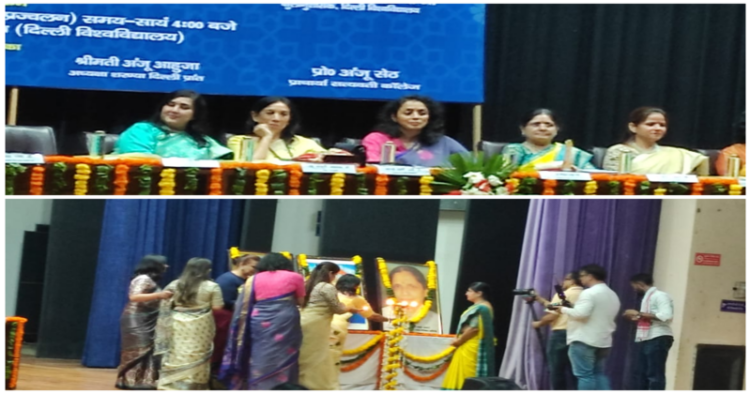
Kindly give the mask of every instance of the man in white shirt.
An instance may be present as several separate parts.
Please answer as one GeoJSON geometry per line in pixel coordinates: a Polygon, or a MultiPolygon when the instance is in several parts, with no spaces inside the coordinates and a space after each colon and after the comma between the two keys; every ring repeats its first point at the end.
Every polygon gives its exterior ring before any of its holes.
{"type": "Polygon", "coordinates": [[[638,348],[638,356],[634,369],[634,380],[632,390],[665,390],[666,384],[665,370],[668,355],[673,343],[673,333],[670,326],[673,318],[674,311],[672,299],[669,295],[653,286],[653,277],[646,273],[635,274],[630,280],[631,285],[638,294],[643,297],[640,310],[630,309],[625,311],[623,316],[627,319],[637,323],[637,329],[635,341],[638,348]]]}
{"type": "MultiPolygon", "coordinates": [[[[539,320],[532,323],[532,328],[537,329],[550,324],[552,330],[547,343],[547,357],[550,375],[550,385],[552,390],[565,390],[577,388],[577,382],[572,373],[572,369],[568,355],[569,347],[567,343],[567,335],[568,315],[562,315],[557,311],[546,309],[546,315],[539,320]]],[[[579,275],[579,271],[575,270],[566,275],[562,283],[563,292],[567,301],[575,305],[583,289],[579,275]]],[[[536,300],[546,307],[552,304],[560,304],[561,300],[558,294],[554,294],[551,302],[536,294],[536,300]]]]}
{"type": "Polygon", "coordinates": [[[616,328],[615,319],[619,313],[620,303],[618,296],[604,282],[606,278],[606,271],[603,267],[594,264],[585,266],[580,269],[580,281],[586,289],[581,293],[573,308],[563,307],[552,307],[569,317],[567,331],[567,342],[569,346],[569,356],[574,374],[578,380],[578,390],[611,390],[609,378],[604,374],[606,359],[612,346],[612,334],[616,328]]]}

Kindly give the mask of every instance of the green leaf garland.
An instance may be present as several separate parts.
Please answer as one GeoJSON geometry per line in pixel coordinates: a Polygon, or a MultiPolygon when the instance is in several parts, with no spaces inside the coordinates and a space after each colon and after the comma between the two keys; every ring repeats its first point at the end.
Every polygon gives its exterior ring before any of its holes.
{"type": "Polygon", "coordinates": [[[239,167],[235,169],[237,173],[236,177],[232,186],[232,190],[235,195],[243,195],[245,189],[246,183],[246,179],[247,169],[239,167]]]}
{"type": "Polygon", "coordinates": [[[184,191],[190,192],[194,194],[198,187],[198,180],[197,176],[200,171],[197,167],[193,167],[185,169],[185,182],[184,191]]]}
{"type": "Polygon", "coordinates": [[[96,193],[100,195],[107,194],[110,188],[111,175],[113,168],[111,165],[98,165],[95,170],[96,172],[95,185],[95,189],[96,193]]]}
{"type": "Polygon", "coordinates": [[[287,171],[278,169],[280,170],[273,170],[270,185],[274,195],[284,195],[288,176],[287,171]]]}
{"type": "Polygon", "coordinates": [[[14,188],[15,180],[18,175],[26,171],[26,167],[22,165],[15,163],[6,164],[6,195],[13,195],[15,191],[14,188]]]}

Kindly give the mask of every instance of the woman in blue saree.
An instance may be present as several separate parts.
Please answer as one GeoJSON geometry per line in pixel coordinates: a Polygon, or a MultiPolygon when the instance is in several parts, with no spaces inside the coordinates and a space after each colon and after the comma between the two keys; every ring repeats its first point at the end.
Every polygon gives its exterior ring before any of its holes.
{"type": "Polygon", "coordinates": [[[299,306],[304,304],[305,295],[304,278],[295,272],[291,261],[279,253],[272,253],[263,257],[257,267],[258,273],[248,279],[236,302],[227,345],[222,362],[219,378],[230,390],[269,390],[283,383],[297,383],[299,376],[299,352],[302,342],[299,306]]]}
{"type": "Polygon", "coordinates": [[[475,282],[470,285],[466,293],[467,299],[475,304],[461,315],[458,334],[452,345],[456,348],[442,385],[442,390],[461,390],[466,378],[495,376],[497,372],[495,368],[495,348],[493,317],[493,306],[488,302],[490,287],[484,282],[475,282]]]}
{"type": "Polygon", "coordinates": [[[183,158],[200,160],[232,158],[231,150],[210,137],[207,125],[207,105],[205,99],[199,94],[190,90],[180,90],[169,94],[165,97],[152,117],[147,121],[136,123],[122,133],[116,143],[114,154],[127,154],[133,156],[155,156],[170,158],[183,158]]]}
{"type": "MultiPolygon", "coordinates": [[[[562,168],[567,149],[565,145],[553,141],[560,129],[559,120],[553,111],[546,109],[536,109],[522,118],[519,126],[526,141],[519,143],[513,143],[506,145],[502,152],[502,154],[510,157],[514,163],[518,165],[520,171],[549,170],[557,170],[562,168]]],[[[572,146],[571,163],[574,169],[596,169],[590,162],[593,157],[590,153],[572,146]]]]}

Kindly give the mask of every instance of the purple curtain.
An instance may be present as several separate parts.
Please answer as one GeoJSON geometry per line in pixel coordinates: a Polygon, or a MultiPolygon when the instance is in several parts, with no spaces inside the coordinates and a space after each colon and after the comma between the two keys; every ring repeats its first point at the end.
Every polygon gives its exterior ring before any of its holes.
{"type": "MultiPolygon", "coordinates": [[[[636,295],[629,284],[629,278],[636,273],[652,271],[655,253],[661,204],[661,200],[584,200],[538,199],[531,202],[516,288],[533,288],[546,298],[551,299],[554,284],[559,282],[567,272],[587,264],[599,264],[607,270],[608,276],[607,283],[619,296],[623,309],[639,308],[636,295]]],[[[531,327],[532,315],[529,306],[524,303],[521,297],[516,297],[506,349],[499,376],[513,380],[521,386],[531,390],[549,389],[549,375],[543,360],[543,349],[535,332],[531,327]]],[[[612,351],[608,360],[607,373],[611,380],[613,390],[627,388],[630,371],[630,363],[635,326],[623,320],[617,320],[617,328],[614,334],[612,351]]],[[[544,314],[542,307],[538,303],[534,305],[538,318],[544,314]]],[[[543,331],[547,339],[549,332],[547,328],[543,331]]]]}

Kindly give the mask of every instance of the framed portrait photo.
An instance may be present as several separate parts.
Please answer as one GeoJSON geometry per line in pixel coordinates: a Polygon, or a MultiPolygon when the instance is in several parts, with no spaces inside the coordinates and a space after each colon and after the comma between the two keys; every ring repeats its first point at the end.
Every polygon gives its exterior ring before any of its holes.
{"type": "MultiPolygon", "coordinates": [[[[393,297],[397,303],[409,303],[405,309],[406,317],[412,319],[423,313],[423,317],[413,324],[409,332],[422,333],[442,334],[443,332],[440,310],[439,289],[437,285],[437,267],[433,262],[426,264],[385,261],[377,260],[379,274],[377,279],[379,300],[383,316],[390,318],[395,318],[395,307],[387,304],[387,300],[393,297]],[[431,306],[426,311],[422,310],[428,301],[431,301],[431,306]],[[390,285],[390,289],[385,286],[384,275],[390,285]],[[430,281],[432,281],[434,289],[430,289],[430,281]]],[[[389,323],[383,323],[383,331],[389,331],[394,327],[389,323]]]]}
{"type": "MultiPolygon", "coordinates": [[[[332,262],[338,265],[341,270],[337,277],[348,274],[359,276],[361,281],[360,288],[360,294],[362,297],[366,297],[366,292],[363,272],[357,273],[357,265],[352,259],[340,258],[316,257],[308,256],[304,257],[307,267],[307,271],[304,270],[300,261],[301,255],[298,255],[296,261],[300,273],[307,278],[307,275],[314,270],[316,266],[324,262],[332,262]]],[[[354,314],[349,320],[348,330],[369,330],[370,326],[369,321],[364,317],[358,314],[354,314]]]]}

